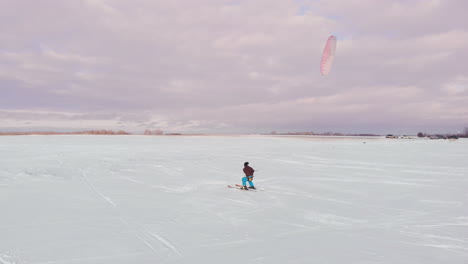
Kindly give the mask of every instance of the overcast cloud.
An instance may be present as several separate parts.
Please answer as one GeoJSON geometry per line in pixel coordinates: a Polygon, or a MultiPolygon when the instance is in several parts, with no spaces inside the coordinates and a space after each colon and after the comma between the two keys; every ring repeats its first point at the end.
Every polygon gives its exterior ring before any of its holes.
{"type": "Polygon", "coordinates": [[[228,0],[160,0],[0,0],[0,131],[24,130],[120,129],[140,133],[145,129],[161,129],[167,132],[277,132],[299,131],[365,133],[457,132],[468,124],[468,21],[465,14],[468,4],[465,0],[386,1],[364,0],[228,0]],[[330,35],[335,35],[338,40],[335,62],[331,72],[327,77],[320,76],[319,63],[325,42],[330,35]]]}

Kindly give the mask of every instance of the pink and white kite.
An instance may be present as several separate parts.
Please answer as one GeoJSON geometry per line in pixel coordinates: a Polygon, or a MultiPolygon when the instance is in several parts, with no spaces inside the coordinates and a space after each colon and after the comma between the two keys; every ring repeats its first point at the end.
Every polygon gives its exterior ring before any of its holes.
{"type": "Polygon", "coordinates": [[[321,74],[325,76],[328,75],[331,69],[335,55],[336,45],[336,37],[331,35],[328,39],[324,49],[321,62],[320,69],[321,74]]]}

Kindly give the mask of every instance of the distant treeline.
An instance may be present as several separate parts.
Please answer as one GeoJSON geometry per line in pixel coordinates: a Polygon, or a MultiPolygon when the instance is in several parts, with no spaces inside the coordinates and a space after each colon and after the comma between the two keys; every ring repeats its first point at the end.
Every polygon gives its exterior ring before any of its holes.
{"type": "MultiPolygon", "coordinates": [[[[162,130],[158,129],[154,130],[150,130],[148,129],[144,131],[144,135],[170,135],[168,136],[177,135],[184,135],[181,133],[166,133],[162,130]]],[[[189,135],[193,135],[191,134],[186,134],[189,135]]]]}
{"type": "Polygon", "coordinates": [[[91,131],[70,132],[57,132],[47,131],[25,132],[0,132],[0,136],[11,135],[129,135],[130,133],[120,130],[121,131],[103,130],[89,130],[91,131]]]}
{"type": "Polygon", "coordinates": [[[468,127],[465,127],[462,133],[455,133],[457,134],[451,133],[442,134],[440,133],[436,134],[432,134],[420,132],[417,133],[418,138],[419,137],[439,138],[441,139],[460,138],[468,138],[468,127]]]}
{"type": "Polygon", "coordinates": [[[150,130],[148,129],[144,131],[144,135],[164,135],[164,131],[159,129],[154,130],[150,130]]]}
{"type": "Polygon", "coordinates": [[[295,132],[279,133],[275,132],[277,131],[273,131],[267,134],[272,135],[305,135],[324,136],[380,136],[380,135],[368,133],[353,134],[349,134],[333,132],[316,133],[314,132],[295,132]]]}

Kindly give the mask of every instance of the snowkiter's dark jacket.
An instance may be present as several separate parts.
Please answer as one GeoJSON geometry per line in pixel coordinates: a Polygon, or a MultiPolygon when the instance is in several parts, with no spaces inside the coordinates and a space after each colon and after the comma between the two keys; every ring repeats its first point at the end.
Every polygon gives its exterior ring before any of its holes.
{"type": "Polygon", "coordinates": [[[243,170],[243,171],[247,177],[252,176],[253,176],[254,172],[254,169],[249,166],[245,166],[243,170]]]}

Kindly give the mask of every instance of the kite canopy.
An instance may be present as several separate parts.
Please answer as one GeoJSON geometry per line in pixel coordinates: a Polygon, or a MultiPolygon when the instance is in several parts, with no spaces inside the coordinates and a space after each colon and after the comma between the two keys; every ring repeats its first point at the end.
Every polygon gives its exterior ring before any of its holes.
{"type": "Polygon", "coordinates": [[[331,69],[333,62],[335,54],[336,46],[336,37],[334,36],[330,36],[327,41],[323,52],[322,57],[320,68],[320,70],[321,74],[325,76],[328,75],[331,69]]]}

